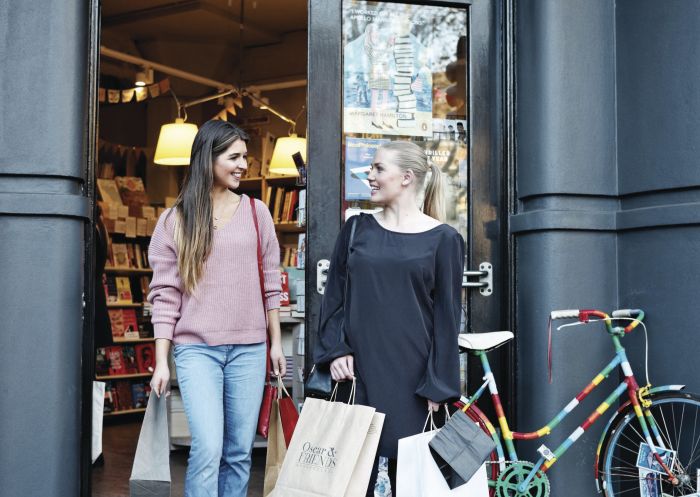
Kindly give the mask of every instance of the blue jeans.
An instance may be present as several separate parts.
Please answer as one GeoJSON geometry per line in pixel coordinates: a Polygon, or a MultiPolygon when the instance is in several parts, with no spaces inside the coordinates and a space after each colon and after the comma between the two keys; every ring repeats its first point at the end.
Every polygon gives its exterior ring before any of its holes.
{"type": "Polygon", "coordinates": [[[192,345],[176,345],[173,352],[177,370],[177,377],[192,438],[185,483],[185,497],[246,497],[250,473],[251,459],[264,383],[266,350],[266,343],[259,344],[210,346],[202,344],[192,345]]]}

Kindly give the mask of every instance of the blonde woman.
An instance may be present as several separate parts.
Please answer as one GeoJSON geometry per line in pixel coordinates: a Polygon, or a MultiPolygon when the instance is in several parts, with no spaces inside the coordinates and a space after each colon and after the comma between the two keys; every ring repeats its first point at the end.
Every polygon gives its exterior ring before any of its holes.
{"type": "MultiPolygon", "coordinates": [[[[357,403],[373,406],[386,415],[377,456],[389,457],[389,476],[394,490],[398,439],[418,433],[422,430],[429,409],[436,412],[440,404],[460,397],[458,342],[461,307],[461,288],[465,243],[456,230],[442,222],[444,215],[442,172],[430,163],[421,147],[409,142],[397,141],[385,144],[378,149],[368,178],[373,202],[383,207],[383,212],[373,215],[362,215],[347,222],[341,231],[334,250],[322,306],[315,359],[318,364],[329,364],[333,380],[340,381],[355,378],[357,383],[357,403]],[[356,228],[352,245],[347,247],[352,223],[356,228]],[[420,194],[424,189],[425,195],[422,209],[419,205],[420,194]]],[[[373,496],[377,467],[376,461],[367,494],[373,496]]]]}
{"type": "Polygon", "coordinates": [[[151,241],[149,259],[153,272],[149,300],[153,305],[153,322],[156,341],[156,368],[151,381],[152,388],[158,396],[166,391],[170,375],[167,359],[172,343],[178,380],[192,438],[185,485],[185,497],[246,497],[253,444],[264,383],[267,333],[270,340],[271,369],[276,374],[285,374],[285,360],[281,346],[279,315],[280,276],[279,269],[279,247],[271,217],[265,204],[234,193],[247,166],[246,134],[233,124],[223,121],[209,121],[202,126],[195,137],[188,175],[174,207],[160,217],[151,241]],[[257,215],[263,252],[264,302],[261,295],[257,261],[257,235],[253,217],[253,207],[257,215]]]}

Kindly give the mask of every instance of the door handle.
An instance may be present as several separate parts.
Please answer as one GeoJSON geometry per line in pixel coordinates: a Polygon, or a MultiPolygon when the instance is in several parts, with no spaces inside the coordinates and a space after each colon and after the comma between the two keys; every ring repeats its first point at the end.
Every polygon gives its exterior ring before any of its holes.
{"type": "Polygon", "coordinates": [[[493,268],[490,262],[482,262],[479,266],[479,270],[465,270],[463,273],[462,288],[473,289],[479,288],[480,293],[484,296],[490,296],[493,292],[493,274],[492,276],[493,268]],[[477,278],[477,281],[470,281],[470,278],[477,278]]]}
{"type": "Polygon", "coordinates": [[[326,259],[322,259],[318,261],[317,266],[316,278],[317,284],[317,292],[322,295],[324,294],[328,275],[328,271],[330,266],[330,261],[326,259]]]}

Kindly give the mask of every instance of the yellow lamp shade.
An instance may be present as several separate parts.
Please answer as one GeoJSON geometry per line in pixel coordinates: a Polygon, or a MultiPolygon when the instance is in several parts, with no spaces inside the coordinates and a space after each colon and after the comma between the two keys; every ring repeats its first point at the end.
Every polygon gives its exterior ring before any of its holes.
{"type": "Polygon", "coordinates": [[[276,142],[269,168],[269,172],[273,174],[295,176],[299,175],[297,169],[292,157],[295,153],[300,152],[305,163],[306,161],[306,139],[298,137],[295,133],[287,137],[278,138],[276,142]]]}
{"type": "Polygon", "coordinates": [[[198,130],[196,124],[185,123],[183,119],[179,118],[174,123],[166,124],[161,127],[154,158],[156,164],[168,166],[185,166],[190,164],[190,158],[193,141],[198,130]]]}

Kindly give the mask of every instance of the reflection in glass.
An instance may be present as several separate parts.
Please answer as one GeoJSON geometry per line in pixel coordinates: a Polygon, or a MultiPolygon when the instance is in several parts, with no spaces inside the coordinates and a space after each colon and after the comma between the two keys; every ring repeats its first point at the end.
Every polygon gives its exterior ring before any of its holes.
{"type": "Polygon", "coordinates": [[[467,8],[452,8],[357,0],[343,0],[343,87],[344,173],[346,207],[371,208],[366,177],[375,149],[386,140],[411,140],[424,147],[431,160],[439,166],[447,177],[448,222],[466,236],[469,134],[467,68],[467,8]]]}

